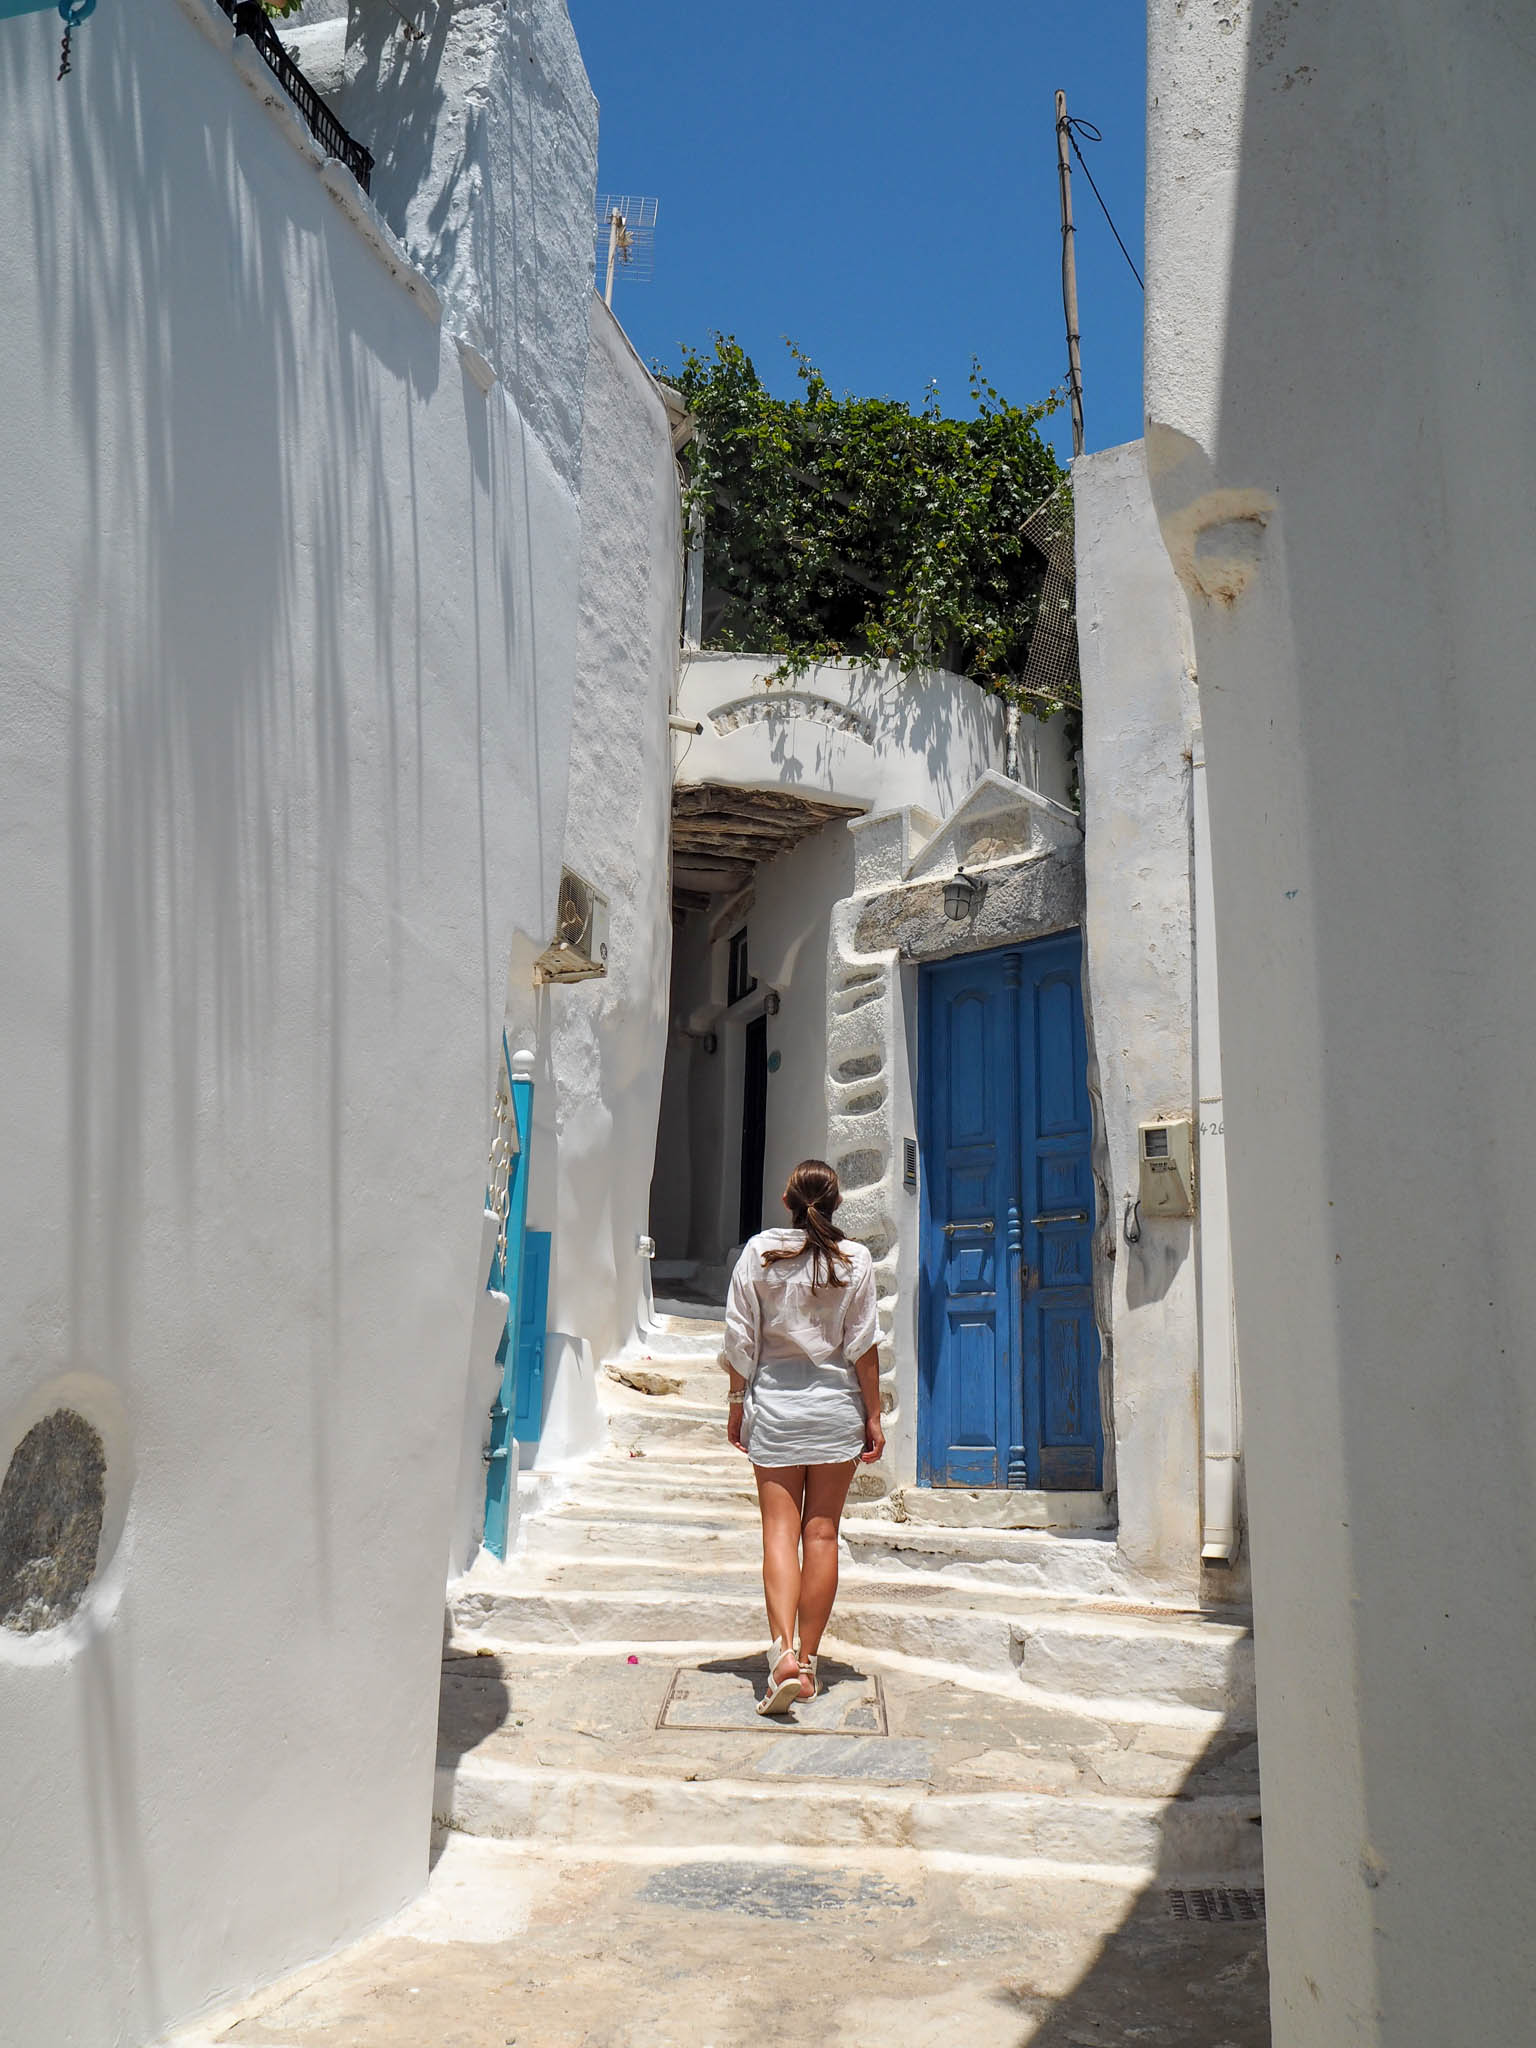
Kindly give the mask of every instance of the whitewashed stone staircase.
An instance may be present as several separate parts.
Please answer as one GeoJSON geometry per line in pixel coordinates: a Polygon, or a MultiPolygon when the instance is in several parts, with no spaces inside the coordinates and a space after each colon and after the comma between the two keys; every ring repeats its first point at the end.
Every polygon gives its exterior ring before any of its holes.
{"type": "Polygon", "coordinates": [[[1261,1869],[1250,1633],[1241,1621],[1136,1605],[1106,1533],[938,1527],[894,1519],[879,1474],[861,1472],[847,1522],[842,1582],[825,1658],[879,1676],[891,1720],[888,1737],[784,1736],[762,1724],[705,1735],[655,1725],[669,1673],[759,1652],[765,1644],[756,1507],[749,1465],[726,1445],[718,1326],[680,1319],[660,1324],[648,1353],[609,1364],[610,1443],[522,1523],[519,1552],[504,1566],[483,1565],[456,1587],[443,1723],[470,1727],[439,1755],[438,1817],[461,1830],[610,1853],[805,1852],[864,1844],[1046,1864],[1143,1883],[1152,1877],[1253,1882],[1261,1869]]]}

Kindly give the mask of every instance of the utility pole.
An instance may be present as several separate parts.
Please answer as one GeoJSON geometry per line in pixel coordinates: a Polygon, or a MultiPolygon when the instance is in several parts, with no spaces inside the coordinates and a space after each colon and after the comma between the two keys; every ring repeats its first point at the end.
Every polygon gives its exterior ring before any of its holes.
{"type": "Polygon", "coordinates": [[[1062,292],[1067,334],[1069,381],[1074,456],[1084,453],[1081,359],[1075,260],[1075,231],[1072,214],[1070,160],[1070,133],[1065,92],[1058,89],[1055,95],[1058,169],[1062,231],[1062,292]]]}

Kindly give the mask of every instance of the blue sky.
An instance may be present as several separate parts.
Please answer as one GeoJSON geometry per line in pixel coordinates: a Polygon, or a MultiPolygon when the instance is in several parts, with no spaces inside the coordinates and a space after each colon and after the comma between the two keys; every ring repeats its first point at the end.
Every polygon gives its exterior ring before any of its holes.
{"type": "MultiPolygon", "coordinates": [[[[1004,396],[1024,404],[1065,383],[1052,93],[1064,87],[1070,112],[1097,123],[1106,139],[1082,149],[1132,254],[1141,268],[1144,140],[1144,11],[1140,0],[1076,0],[1049,9],[1026,0],[780,0],[773,8],[738,4],[638,7],[633,0],[568,0],[601,111],[600,187],[659,199],[654,282],[617,285],[614,306],[644,358],[674,361],[680,341],[703,345],[714,328],[737,335],[771,388],[788,394],[796,383],[781,337],[788,334],[817,362],[833,388],[920,402],[929,379],[937,378],[945,410],[966,412],[971,354],[1004,396]]],[[[1074,163],[1087,442],[1092,450],[1141,434],[1141,293],[1074,163]]],[[[1061,453],[1071,448],[1065,408],[1046,425],[1061,453]]]]}

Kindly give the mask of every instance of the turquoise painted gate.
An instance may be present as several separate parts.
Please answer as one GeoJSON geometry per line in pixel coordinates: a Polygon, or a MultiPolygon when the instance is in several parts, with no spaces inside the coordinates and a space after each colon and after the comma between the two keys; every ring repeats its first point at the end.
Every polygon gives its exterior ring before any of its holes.
{"type": "Polygon", "coordinates": [[[519,1304],[513,1420],[513,1435],[520,1445],[535,1446],[539,1440],[542,1423],[547,1311],[551,1240],[550,1232],[525,1232],[519,1304]]]}
{"type": "Polygon", "coordinates": [[[920,1001],[921,1234],[919,1480],[925,1485],[1095,1490],[1103,1483],[1098,1336],[1093,1317],[1091,1255],[1094,1203],[1079,933],[1072,932],[1003,951],[969,955],[923,968],[920,1001]]]}
{"type": "Polygon", "coordinates": [[[502,1043],[503,1062],[498,1091],[498,1116],[509,1152],[504,1193],[493,1186],[486,1200],[504,1215],[504,1230],[486,1285],[507,1294],[508,1314],[496,1356],[502,1379],[490,1412],[490,1437],[484,1453],[487,1471],[483,1541],[496,1557],[505,1557],[514,1462],[513,1443],[537,1443],[541,1420],[550,1235],[526,1229],[533,1095],[531,1055],[509,1056],[505,1034],[502,1043]]]}

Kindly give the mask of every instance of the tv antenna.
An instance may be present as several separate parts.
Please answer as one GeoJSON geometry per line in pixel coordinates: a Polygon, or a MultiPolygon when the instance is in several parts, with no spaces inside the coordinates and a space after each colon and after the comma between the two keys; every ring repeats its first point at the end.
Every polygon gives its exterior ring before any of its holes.
{"type": "Polygon", "coordinates": [[[611,308],[617,266],[623,264],[627,276],[634,282],[649,282],[654,272],[654,247],[658,199],[632,195],[604,194],[597,198],[595,241],[599,263],[605,262],[603,294],[606,304],[611,308]]]}

